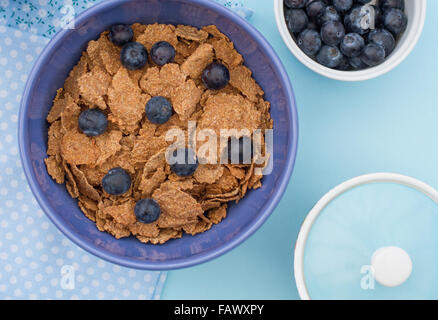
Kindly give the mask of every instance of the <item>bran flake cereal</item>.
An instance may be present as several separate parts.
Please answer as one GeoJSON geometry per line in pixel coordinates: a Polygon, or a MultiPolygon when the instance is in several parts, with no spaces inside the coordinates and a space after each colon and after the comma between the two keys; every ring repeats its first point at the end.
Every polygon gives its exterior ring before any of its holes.
{"type": "MultiPolygon", "coordinates": [[[[145,25],[136,23],[131,26],[134,33],[134,40],[144,45],[148,52],[157,41],[167,41],[176,49],[174,61],[158,67],[150,60],[143,68],[136,70],[125,70],[120,61],[120,47],[115,46],[108,38],[108,31],[103,32],[98,39],[89,42],[79,61],[70,72],[62,88],[58,90],[47,118],[49,125],[46,165],[49,175],[59,184],[65,183],[67,190],[72,197],[78,199],[78,205],[86,217],[95,222],[98,230],[112,234],[116,238],[135,236],[143,243],[162,244],[171,239],[181,238],[184,233],[194,235],[204,232],[227,217],[228,201],[238,201],[251,189],[260,188],[263,176],[255,173],[256,164],[230,164],[200,163],[192,176],[185,177],[176,175],[166,160],[166,151],[175,141],[166,141],[166,134],[172,129],[178,129],[184,133],[183,147],[187,145],[189,137],[203,129],[208,129],[220,137],[221,129],[236,129],[234,136],[239,138],[246,135],[244,130],[273,129],[269,102],[264,100],[264,93],[252,76],[252,71],[245,66],[242,55],[238,53],[229,38],[212,25],[199,29],[192,26],[159,24],[145,25]],[[98,136],[87,136],[78,129],[78,118],[82,111],[96,108],[102,111],[108,119],[107,131],[98,136]],[[202,72],[213,60],[223,64],[230,70],[230,82],[225,88],[216,91],[207,89],[201,79],[202,72]],[[118,196],[107,194],[102,187],[102,180],[109,170],[120,166],[130,175],[132,183],[128,191],[118,196]],[[145,104],[154,96],[163,96],[171,102],[174,113],[166,123],[158,125],[150,122],[145,115],[145,104]],[[139,222],[133,210],[138,200],[152,197],[159,205],[161,213],[156,222],[146,223],[139,222]],[[196,123],[196,130],[189,133],[189,120],[196,123]]],[[[219,145],[212,144],[220,152],[219,145]]]]}

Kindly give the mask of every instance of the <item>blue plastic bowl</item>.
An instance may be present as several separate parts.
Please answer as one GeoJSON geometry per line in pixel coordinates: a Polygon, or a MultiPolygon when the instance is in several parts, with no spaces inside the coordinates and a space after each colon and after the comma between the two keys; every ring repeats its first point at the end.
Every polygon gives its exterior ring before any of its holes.
{"type": "Polygon", "coordinates": [[[39,204],[54,224],[72,241],[89,252],[108,261],[128,267],[152,270],[162,270],[186,267],[201,263],[222,255],[245,240],[261,226],[277,205],[288,183],[295,161],[298,130],[296,109],[292,87],[280,60],[263,36],[241,17],[211,0],[106,0],[83,12],[76,20],[76,30],[61,30],[44,49],[29,76],[22,99],[19,120],[19,139],[21,160],[29,184],[39,204]],[[70,70],[77,62],[87,43],[115,23],[135,23],[152,23],[187,24],[199,27],[214,24],[234,41],[236,48],[244,57],[246,65],[253,71],[255,78],[266,93],[266,97],[272,104],[272,117],[274,121],[274,171],[263,179],[263,188],[250,192],[236,205],[231,205],[227,218],[207,232],[194,236],[187,235],[160,245],[143,244],[133,237],[117,240],[109,234],[98,231],[94,223],[85,217],[78,207],[76,201],[69,196],[64,185],[57,185],[47,173],[44,160],[46,156],[48,124],[45,120],[57,89],[61,87],[70,70]]]}

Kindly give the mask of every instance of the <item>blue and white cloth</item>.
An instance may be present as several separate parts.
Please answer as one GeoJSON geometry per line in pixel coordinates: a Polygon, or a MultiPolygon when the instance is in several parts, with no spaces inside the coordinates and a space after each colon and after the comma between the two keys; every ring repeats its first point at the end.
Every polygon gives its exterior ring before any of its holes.
{"type": "MultiPolygon", "coordinates": [[[[134,270],[118,266],[104,261],[82,250],[61,234],[40,209],[27,184],[18,154],[17,125],[19,106],[23,89],[28,75],[34,62],[48,41],[71,15],[75,15],[101,0],[0,0],[0,137],[0,215],[0,299],[159,299],[166,277],[166,272],[151,272],[134,270]]],[[[240,1],[218,1],[248,18],[251,12],[245,9],[240,1]]]]}

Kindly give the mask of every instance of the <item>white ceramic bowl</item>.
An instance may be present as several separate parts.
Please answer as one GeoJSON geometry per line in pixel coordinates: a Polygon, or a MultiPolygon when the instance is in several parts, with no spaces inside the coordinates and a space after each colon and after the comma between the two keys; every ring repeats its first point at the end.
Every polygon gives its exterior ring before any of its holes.
{"type": "Polygon", "coordinates": [[[322,75],[333,79],[347,81],[359,81],[366,80],[377,77],[393,69],[407,57],[414,47],[420,36],[424,25],[426,14],[426,0],[405,0],[406,7],[405,12],[408,17],[408,25],[406,30],[399,40],[395,49],[387,59],[381,64],[377,66],[363,70],[357,71],[341,71],[328,68],[318,63],[306,55],[297,45],[292,35],[288,31],[284,17],[283,0],[274,0],[274,8],[277,25],[284,42],[299,61],[312,70],[322,75]]]}
{"type": "Polygon", "coordinates": [[[423,182],[411,177],[394,173],[373,173],[359,176],[344,182],[332,189],[319,200],[306,217],[300,229],[295,246],[294,255],[294,274],[298,292],[302,300],[310,300],[311,298],[307,289],[304,272],[304,252],[309,234],[315,222],[318,218],[321,212],[335,199],[341,195],[352,189],[362,185],[379,182],[388,182],[403,185],[414,189],[424,194],[438,204],[438,191],[432,187],[423,182]]]}

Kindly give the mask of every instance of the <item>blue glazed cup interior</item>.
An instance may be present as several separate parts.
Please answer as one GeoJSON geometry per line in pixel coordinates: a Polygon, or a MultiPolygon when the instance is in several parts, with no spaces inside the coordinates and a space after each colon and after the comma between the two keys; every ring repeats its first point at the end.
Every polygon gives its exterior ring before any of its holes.
{"type": "Polygon", "coordinates": [[[60,31],[43,51],[30,74],[23,96],[19,122],[19,142],[23,166],[31,188],[42,208],[57,227],[74,242],[86,250],[106,260],[129,267],[153,270],[161,270],[185,267],[203,262],[222,254],[239,244],[260,227],[274,209],[287,185],[294,164],[297,144],[297,117],[293,93],[287,76],[278,58],[264,38],[242,18],[210,0],[134,0],[130,1],[112,0],[98,4],[80,15],[75,22],[75,29],[60,31]],[[185,24],[199,27],[213,23],[233,41],[237,49],[244,57],[245,63],[253,72],[255,78],[265,91],[267,100],[271,102],[271,113],[274,120],[274,171],[264,178],[262,188],[250,192],[236,205],[231,205],[226,219],[208,231],[195,236],[185,235],[180,239],[171,240],[163,245],[143,244],[133,237],[116,240],[113,236],[97,230],[95,223],[86,218],[77,206],[77,202],[68,195],[64,185],[57,185],[47,173],[44,161],[46,157],[48,124],[45,120],[57,90],[62,86],[69,72],[79,59],[88,42],[115,23],[154,23],[185,24]]]}

